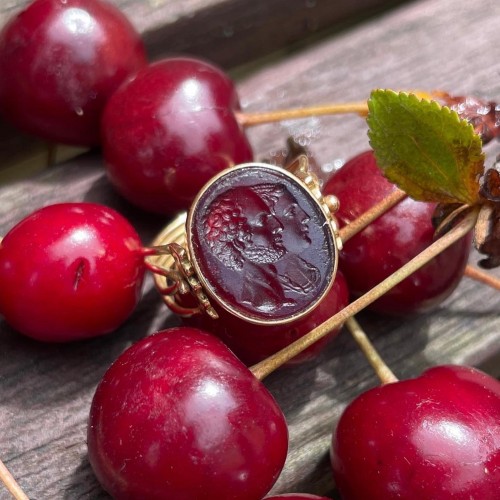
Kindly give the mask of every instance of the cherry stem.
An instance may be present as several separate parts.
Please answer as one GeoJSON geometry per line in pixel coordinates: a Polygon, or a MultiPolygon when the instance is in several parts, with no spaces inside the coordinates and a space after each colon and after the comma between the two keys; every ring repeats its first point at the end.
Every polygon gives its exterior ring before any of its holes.
{"type": "Polygon", "coordinates": [[[332,330],[340,326],[349,318],[356,314],[379,298],[451,245],[464,236],[474,227],[478,214],[478,209],[474,208],[465,218],[452,229],[391,275],[359,298],[301,338],[276,353],[250,368],[253,374],[260,380],[264,378],[326,335],[332,330]]]}
{"type": "Polygon", "coordinates": [[[397,382],[398,379],[379,354],[356,319],[354,317],[350,317],[345,321],[346,326],[349,330],[352,336],[360,348],[366,358],[374,370],[383,385],[390,383],[397,382]]]}
{"type": "Polygon", "coordinates": [[[490,274],[471,265],[467,265],[464,272],[464,276],[466,276],[474,280],[482,283],[492,288],[500,291],[500,279],[490,275],[490,274]]]}
{"type": "MultiPolygon", "coordinates": [[[[253,113],[237,111],[235,114],[237,119],[241,126],[245,127],[287,120],[297,119],[317,116],[347,114],[356,114],[362,117],[367,116],[369,111],[367,101],[358,101],[360,102],[340,103],[335,103],[290,109],[265,112],[257,112],[253,113]]],[[[443,92],[439,91],[426,92],[426,91],[415,90],[411,92],[421,98],[430,100],[431,99],[443,97],[443,92]]]]}
{"type": "Polygon", "coordinates": [[[364,117],[368,114],[368,106],[366,101],[361,102],[339,103],[329,104],[307,107],[292,109],[281,110],[265,112],[248,113],[242,112],[236,112],[237,121],[244,127],[252,126],[266,123],[270,123],[293,119],[304,118],[315,116],[343,114],[354,113],[364,117]]]}
{"type": "Polygon", "coordinates": [[[29,500],[29,498],[21,488],[3,462],[0,459],[0,479],[6,487],[9,492],[10,492],[14,499],[19,500],[29,500]]]}
{"type": "Polygon", "coordinates": [[[144,257],[155,256],[159,254],[159,250],[157,248],[147,247],[143,247],[139,249],[140,254],[144,257]]]}
{"type": "Polygon", "coordinates": [[[397,189],[387,196],[378,203],[373,206],[359,217],[339,230],[339,235],[342,241],[345,242],[364,229],[376,219],[386,212],[391,208],[407,197],[407,194],[401,190],[397,189]]]}

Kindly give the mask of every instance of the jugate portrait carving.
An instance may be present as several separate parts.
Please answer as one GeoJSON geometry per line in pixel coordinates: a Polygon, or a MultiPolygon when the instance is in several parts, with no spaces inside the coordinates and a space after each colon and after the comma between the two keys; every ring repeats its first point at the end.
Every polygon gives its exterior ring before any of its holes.
{"type": "Polygon", "coordinates": [[[268,184],[249,187],[245,186],[233,188],[219,195],[207,208],[204,224],[206,241],[214,256],[227,268],[240,273],[242,279],[238,290],[233,290],[236,299],[244,303],[265,311],[271,311],[292,303],[286,297],[279,282],[275,263],[286,254],[286,250],[282,241],[283,226],[268,204],[278,199],[283,187],[268,184]]]}
{"type": "Polygon", "coordinates": [[[215,294],[230,304],[231,308],[241,308],[244,312],[264,318],[290,315],[302,310],[319,297],[329,286],[333,273],[332,256],[335,251],[333,240],[328,231],[325,216],[310,194],[284,174],[270,170],[272,174],[256,176],[261,182],[249,183],[246,177],[233,183],[228,180],[207,193],[198,202],[197,215],[193,220],[193,249],[204,277],[215,294]]]}

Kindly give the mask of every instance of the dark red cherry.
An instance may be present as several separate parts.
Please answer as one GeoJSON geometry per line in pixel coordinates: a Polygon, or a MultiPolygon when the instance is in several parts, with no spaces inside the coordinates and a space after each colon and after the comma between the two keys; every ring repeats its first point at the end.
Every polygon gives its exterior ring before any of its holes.
{"type": "Polygon", "coordinates": [[[87,146],[99,144],[100,140],[100,120],[104,104],[123,80],[146,64],[145,53],[140,37],[126,18],[114,5],[102,0],[35,0],[7,24],[0,34],[0,110],[8,120],[21,129],[51,141],[87,146]]]}
{"type": "Polygon", "coordinates": [[[239,110],[239,102],[233,82],[219,69],[205,62],[188,58],[171,58],[154,63],[138,73],[135,78],[122,86],[109,101],[103,116],[103,151],[110,179],[122,195],[133,203],[146,210],[162,213],[169,213],[188,208],[197,193],[208,180],[224,168],[252,160],[252,151],[244,132],[237,121],[233,111],[239,110]]]}
{"type": "Polygon", "coordinates": [[[288,435],[284,416],[268,391],[219,339],[199,330],[183,327],[163,331],[142,340],[123,353],[105,374],[96,391],[91,407],[88,434],[89,460],[102,486],[116,499],[146,499],[207,500],[212,499],[259,500],[268,492],[283,467],[287,451],[288,435]]]}
{"type": "Polygon", "coordinates": [[[282,499],[291,500],[330,500],[326,497],[321,497],[316,495],[308,494],[294,493],[290,493],[292,494],[282,494],[269,497],[266,497],[265,500],[278,500],[282,499]]]}
{"type": "Polygon", "coordinates": [[[360,499],[381,500],[401,499],[414,500],[430,499],[435,500],[461,499],[496,500],[500,491],[500,382],[473,368],[454,366],[441,366],[430,369],[417,378],[389,384],[369,390],[354,400],[342,414],[333,438],[331,459],[335,481],[344,500],[360,499]]]}
{"type": "MultiPolygon", "coordinates": [[[[375,221],[366,229],[346,242],[340,256],[340,266],[345,276],[352,294],[359,297],[387,277],[415,256],[433,241],[434,229],[431,220],[435,207],[433,203],[418,202],[407,198],[375,221]]],[[[461,280],[471,247],[471,238],[467,236],[443,252],[429,263],[386,294],[372,305],[371,309],[382,313],[403,314],[426,310],[435,307],[450,295],[461,280]]],[[[337,215],[341,227],[346,225],[392,192],[396,188],[382,174],[377,165],[372,151],[367,151],[348,161],[325,185],[324,194],[336,194],[340,202],[340,209],[337,215]]]]}
{"type": "MultiPolygon", "coordinates": [[[[184,320],[189,324],[195,325],[212,332],[221,338],[228,347],[246,364],[250,366],[264,359],[280,350],[306,334],[327,319],[345,307],[349,301],[349,293],[347,284],[341,272],[338,272],[332,287],[328,293],[315,309],[304,317],[289,324],[268,326],[252,324],[229,313],[218,307],[219,319],[215,320],[204,314],[184,320]]],[[[288,364],[298,364],[312,360],[334,339],[340,330],[339,328],[334,330],[291,360],[288,364]]]]}
{"type": "Polygon", "coordinates": [[[39,340],[54,342],[76,340],[101,335],[112,331],[122,324],[132,312],[139,300],[144,273],[143,259],[140,239],[131,225],[119,214],[110,208],[90,203],[67,203],[45,207],[35,212],[16,225],[3,239],[0,246],[0,312],[9,324],[21,333],[39,340]]]}

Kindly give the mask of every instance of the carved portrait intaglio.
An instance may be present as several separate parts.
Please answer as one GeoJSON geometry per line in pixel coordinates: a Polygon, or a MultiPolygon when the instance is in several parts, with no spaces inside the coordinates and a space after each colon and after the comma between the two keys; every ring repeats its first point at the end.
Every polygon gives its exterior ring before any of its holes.
{"type": "Polygon", "coordinates": [[[195,201],[188,224],[188,241],[193,262],[208,294],[229,311],[255,322],[288,322],[305,311],[311,310],[327,292],[332,283],[336,269],[337,252],[331,227],[321,206],[305,185],[290,173],[278,167],[256,163],[241,166],[224,172],[213,181],[195,201]]]}

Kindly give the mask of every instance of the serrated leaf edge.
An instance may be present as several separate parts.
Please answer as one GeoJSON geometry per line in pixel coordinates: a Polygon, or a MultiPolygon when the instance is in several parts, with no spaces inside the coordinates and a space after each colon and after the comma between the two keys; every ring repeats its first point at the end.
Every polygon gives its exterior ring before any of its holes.
{"type": "MultiPolygon", "coordinates": [[[[418,104],[424,102],[432,107],[434,111],[447,113],[464,131],[481,141],[480,137],[476,133],[472,124],[466,120],[461,118],[457,112],[449,107],[441,104],[433,99],[428,99],[418,96],[411,92],[397,91],[390,89],[375,89],[371,93],[367,102],[369,111],[366,119],[367,123],[370,128],[368,132],[370,146],[374,149],[375,155],[377,158],[377,152],[373,146],[371,138],[371,128],[370,123],[373,119],[374,111],[374,104],[373,95],[379,95],[390,94],[406,98],[409,103],[418,104]]],[[[477,192],[474,197],[457,197],[450,193],[446,194],[442,190],[438,193],[428,191],[429,196],[418,197],[414,198],[423,201],[433,201],[443,203],[464,203],[470,205],[478,203],[481,199],[479,192],[479,181],[480,175],[476,173],[476,179],[474,179],[478,187],[477,192]]],[[[384,175],[392,182],[402,188],[399,178],[381,168],[384,175]]],[[[408,178],[405,178],[406,183],[416,186],[414,191],[422,191],[421,187],[408,178]]],[[[485,156],[482,149],[478,158],[484,166],[485,156]]],[[[467,191],[468,195],[472,194],[468,189],[467,191]]]]}

